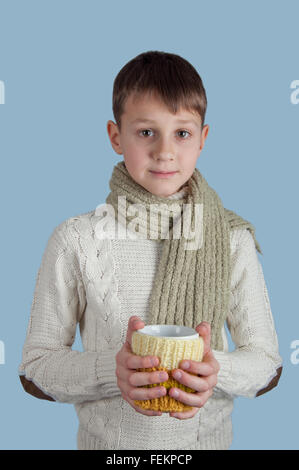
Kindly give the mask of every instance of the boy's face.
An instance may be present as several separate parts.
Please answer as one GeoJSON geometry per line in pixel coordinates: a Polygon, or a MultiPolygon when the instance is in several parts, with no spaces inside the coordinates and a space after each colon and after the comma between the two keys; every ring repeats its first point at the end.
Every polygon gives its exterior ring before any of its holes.
{"type": "Polygon", "coordinates": [[[125,104],[124,112],[121,118],[121,132],[113,121],[107,121],[107,129],[112,146],[118,154],[123,154],[126,167],[131,177],[140,185],[152,194],[162,197],[167,197],[177,192],[192,175],[209,130],[209,126],[205,125],[201,131],[201,117],[186,110],[179,110],[176,114],[172,114],[157,96],[147,95],[137,96],[130,95],[125,104]],[[154,172],[174,172],[169,175],[154,172]]]}

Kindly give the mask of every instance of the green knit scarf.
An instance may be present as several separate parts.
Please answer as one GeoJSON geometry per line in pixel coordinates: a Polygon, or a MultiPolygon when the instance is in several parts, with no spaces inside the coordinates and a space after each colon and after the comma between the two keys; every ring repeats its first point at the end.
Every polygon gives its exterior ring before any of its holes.
{"type": "Polygon", "coordinates": [[[138,214],[138,232],[145,238],[151,238],[163,243],[162,252],[149,301],[149,320],[146,324],[172,324],[183,325],[194,328],[202,321],[211,323],[211,348],[223,351],[223,344],[221,331],[227,316],[229,307],[231,273],[230,230],[241,228],[248,229],[254,238],[256,249],[262,253],[255,237],[255,229],[252,224],[233,212],[224,208],[218,195],[208,184],[196,167],[186,185],[188,190],[186,196],[178,200],[155,196],[133,180],[126,168],[124,161],[115,164],[109,184],[111,190],[105,202],[113,206],[116,219],[128,229],[136,218],[136,209],[138,214]],[[199,234],[200,244],[198,249],[186,248],[186,243],[192,243],[191,234],[199,234]],[[184,232],[184,211],[188,206],[190,210],[185,212],[186,221],[190,220],[189,229],[184,232]],[[202,208],[200,221],[198,217],[199,212],[195,210],[195,204],[202,208]],[[179,226],[181,230],[181,236],[174,235],[179,226]],[[174,206],[180,210],[173,210],[174,206]]]}

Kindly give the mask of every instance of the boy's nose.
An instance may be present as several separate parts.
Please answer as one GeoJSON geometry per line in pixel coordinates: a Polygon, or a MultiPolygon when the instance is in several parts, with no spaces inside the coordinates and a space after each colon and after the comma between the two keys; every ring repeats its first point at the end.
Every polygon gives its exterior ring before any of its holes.
{"type": "Polygon", "coordinates": [[[171,161],[175,158],[174,157],[171,153],[167,152],[161,153],[161,152],[157,154],[156,153],[154,159],[158,161],[160,160],[163,161],[171,161]]]}
{"type": "Polygon", "coordinates": [[[174,150],[170,141],[166,138],[160,138],[158,142],[157,141],[156,146],[154,150],[154,156],[156,160],[172,160],[174,157],[174,150]]]}

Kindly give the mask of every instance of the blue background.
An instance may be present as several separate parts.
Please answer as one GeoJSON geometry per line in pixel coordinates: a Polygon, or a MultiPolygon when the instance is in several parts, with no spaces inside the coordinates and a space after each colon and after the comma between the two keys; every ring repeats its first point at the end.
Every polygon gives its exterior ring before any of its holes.
{"type": "MultiPolygon", "coordinates": [[[[122,66],[139,53],[149,50],[161,50],[181,55],[194,65],[203,79],[208,99],[206,121],[210,126],[210,132],[197,166],[222,199],[224,206],[237,212],[255,225],[257,238],[263,250],[262,263],[284,364],[284,370],[278,387],[257,399],[236,398],[233,416],[234,441],[231,449],[299,449],[298,431],[299,409],[298,405],[299,367],[290,363],[291,342],[299,338],[298,291],[298,136],[299,106],[291,103],[291,81],[299,79],[298,58],[299,31],[298,26],[299,4],[295,1],[179,1],[173,0],[131,1],[24,1],[0,1],[0,79],[5,83],[5,104],[0,107],[1,202],[2,223],[1,238],[1,300],[0,339],[5,343],[5,364],[0,366],[0,449],[75,449],[78,422],[73,405],[38,400],[23,391],[17,373],[26,332],[37,272],[46,243],[54,227],[67,218],[93,209],[105,200],[109,190],[108,184],[113,167],[122,157],[113,152],[106,129],[107,120],[112,119],[112,82],[122,66]]],[[[79,335],[73,348],[82,349],[79,335]]]]}

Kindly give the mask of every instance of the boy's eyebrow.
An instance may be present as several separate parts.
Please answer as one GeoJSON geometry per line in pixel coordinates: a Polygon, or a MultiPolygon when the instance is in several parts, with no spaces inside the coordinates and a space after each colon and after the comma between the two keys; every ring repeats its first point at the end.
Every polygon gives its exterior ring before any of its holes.
{"type": "MultiPolygon", "coordinates": [[[[140,123],[155,123],[155,121],[150,119],[142,118],[137,118],[131,122],[131,124],[140,123]]],[[[195,120],[191,119],[185,119],[187,120],[181,119],[177,119],[176,122],[178,123],[187,124],[191,123],[196,125],[197,126],[199,125],[195,120]]]]}

